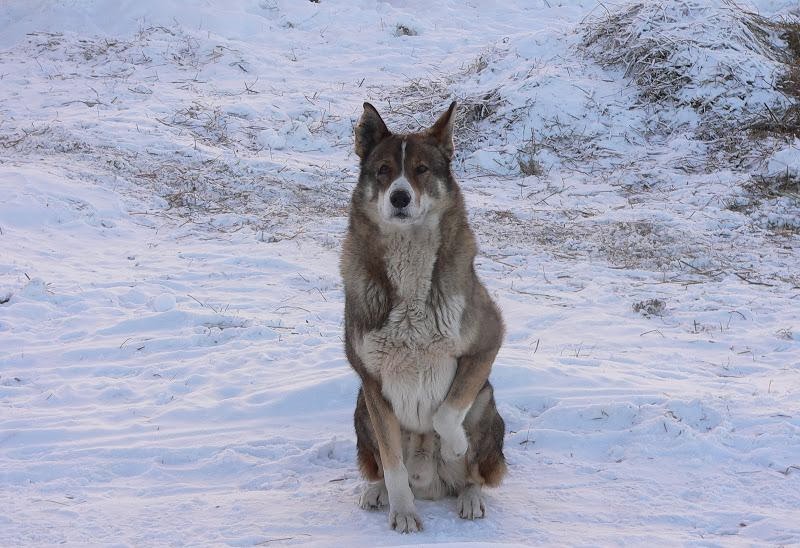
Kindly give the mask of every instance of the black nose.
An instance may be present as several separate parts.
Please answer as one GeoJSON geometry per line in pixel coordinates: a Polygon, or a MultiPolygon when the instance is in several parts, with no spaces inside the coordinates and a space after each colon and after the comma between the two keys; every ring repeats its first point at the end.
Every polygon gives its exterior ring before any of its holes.
{"type": "Polygon", "coordinates": [[[411,198],[408,192],[404,190],[395,190],[390,196],[390,203],[396,208],[401,209],[407,206],[410,202],[411,198]]]}

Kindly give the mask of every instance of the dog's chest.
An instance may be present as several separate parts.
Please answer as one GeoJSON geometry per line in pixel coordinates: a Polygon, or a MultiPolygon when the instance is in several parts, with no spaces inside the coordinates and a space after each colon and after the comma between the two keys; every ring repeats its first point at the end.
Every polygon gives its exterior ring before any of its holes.
{"type": "Polygon", "coordinates": [[[439,235],[433,230],[418,229],[418,230],[399,231],[386,237],[384,260],[388,277],[398,296],[402,301],[413,302],[420,300],[426,300],[430,291],[433,270],[439,245],[439,235]]]}
{"type": "Polygon", "coordinates": [[[386,337],[410,345],[423,345],[427,347],[434,343],[456,342],[459,337],[460,322],[464,307],[464,299],[461,295],[443,293],[441,288],[432,289],[434,267],[436,263],[440,237],[434,230],[421,230],[417,232],[400,232],[388,238],[384,260],[388,277],[395,291],[395,302],[384,325],[381,330],[386,337]]]}
{"type": "Polygon", "coordinates": [[[456,369],[456,357],[441,354],[429,353],[408,353],[404,355],[396,354],[389,357],[389,361],[381,372],[383,394],[391,403],[396,416],[405,429],[423,433],[433,431],[433,415],[446,396],[454,377],[456,369]]]}
{"type": "Polygon", "coordinates": [[[394,411],[404,428],[420,432],[432,431],[432,416],[446,396],[455,374],[461,318],[465,301],[461,295],[432,294],[432,275],[438,247],[438,237],[432,233],[402,233],[388,242],[385,262],[388,276],[395,290],[396,301],[384,325],[379,329],[370,332],[364,337],[365,365],[370,371],[381,379],[384,395],[392,404],[394,411]]]}

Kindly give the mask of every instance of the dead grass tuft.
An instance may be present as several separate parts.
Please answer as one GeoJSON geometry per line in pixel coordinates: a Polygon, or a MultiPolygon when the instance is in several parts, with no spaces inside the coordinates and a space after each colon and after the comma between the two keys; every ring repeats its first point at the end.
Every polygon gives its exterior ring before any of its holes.
{"type": "Polygon", "coordinates": [[[598,226],[598,237],[600,248],[608,258],[611,263],[626,268],[646,268],[654,270],[669,270],[679,265],[679,259],[688,244],[677,234],[669,230],[664,226],[647,221],[631,221],[629,222],[614,222],[607,226],[598,226]]]}
{"type": "Polygon", "coordinates": [[[745,189],[755,196],[766,199],[771,199],[784,197],[796,201],[800,206],[800,177],[788,172],[777,176],[769,177],[761,175],[753,177],[750,182],[745,185],[745,189]]]}
{"type": "Polygon", "coordinates": [[[767,107],[765,115],[760,119],[751,124],[751,128],[756,136],[763,135],[782,135],[794,137],[800,137],[800,21],[770,22],[770,27],[776,32],[785,45],[785,67],[783,73],[776,82],[776,88],[786,96],[791,102],[786,108],[776,111],[767,107]]]}
{"type": "Polygon", "coordinates": [[[650,299],[633,303],[632,308],[634,312],[639,313],[646,317],[657,316],[662,316],[666,310],[666,302],[657,298],[655,299],[650,299]]]}
{"type": "Polygon", "coordinates": [[[194,138],[205,144],[225,147],[230,145],[232,141],[228,126],[228,116],[217,106],[211,106],[195,101],[190,106],[176,110],[168,121],[159,118],[160,122],[166,125],[182,127],[188,130],[194,138]]]}
{"type": "Polygon", "coordinates": [[[776,175],[753,175],[741,185],[741,193],[726,200],[725,205],[726,209],[747,215],[751,220],[754,226],[767,230],[778,236],[795,236],[800,233],[800,178],[797,174],[787,170],[784,174],[776,175]]]}
{"type": "Polygon", "coordinates": [[[536,157],[535,149],[532,150],[526,147],[518,152],[517,156],[517,160],[519,167],[521,173],[526,176],[536,176],[538,177],[544,175],[545,171],[540,161],[536,157]]]}

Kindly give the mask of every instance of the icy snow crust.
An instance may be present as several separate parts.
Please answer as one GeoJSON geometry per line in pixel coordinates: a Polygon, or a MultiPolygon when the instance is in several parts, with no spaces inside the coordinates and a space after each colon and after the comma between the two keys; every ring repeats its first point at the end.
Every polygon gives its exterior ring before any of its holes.
{"type": "MultiPolygon", "coordinates": [[[[41,0],[0,5],[0,545],[278,545],[363,546],[409,544],[683,545],[788,544],[800,542],[800,292],[797,197],[786,184],[780,194],[752,198],[753,177],[797,177],[800,167],[797,140],[740,148],[736,161],[707,137],[714,108],[751,114],[765,103],[778,110],[786,100],[771,85],[778,64],[767,50],[715,48],[714,37],[743,36],[729,4],[664,2],[663,16],[638,2],[640,20],[623,20],[634,48],[654,34],[669,35],[675,57],[693,61],[676,99],[647,97],[636,74],[598,49],[590,34],[626,6],[510,0],[498,6],[476,2],[241,0],[184,3],[41,0]],[[458,518],[454,500],[417,503],[426,531],[411,537],[389,531],[385,512],[366,513],[355,506],[360,487],[351,417],[358,383],[342,352],[342,287],[336,264],[358,161],[352,151],[352,125],[369,99],[395,128],[417,129],[430,123],[454,96],[463,104],[455,166],[482,249],[476,268],[503,310],[509,331],[492,373],[498,405],[507,423],[506,452],[511,471],[503,487],[487,492],[487,519],[469,523],[458,518]],[[684,15],[692,32],[679,38],[684,15]]],[[[765,1],[746,7],[767,17],[792,17],[793,2],[765,1]]]]}

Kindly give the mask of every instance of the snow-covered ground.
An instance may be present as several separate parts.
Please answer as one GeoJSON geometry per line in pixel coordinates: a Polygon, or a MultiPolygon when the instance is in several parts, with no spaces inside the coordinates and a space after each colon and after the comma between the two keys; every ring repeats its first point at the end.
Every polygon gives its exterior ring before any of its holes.
{"type": "MultiPolygon", "coordinates": [[[[749,49],[737,46],[756,35],[731,4],[716,0],[598,5],[589,0],[489,2],[244,0],[184,3],[98,0],[22,0],[0,3],[0,545],[282,545],[363,546],[424,543],[554,545],[790,545],[800,541],[800,140],[750,137],[725,125],[727,120],[785,107],[788,98],[776,91],[778,34],[749,49]],[[342,351],[342,288],[336,264],[357,165],[351,131],[365,98],[375,104],[394,128],[415,129],[429,124],[454,96],[463,103],[456,166],[482,250],[477,269],[503,310],[509,332],[492,373],[499,409],[507,421],[506,452],[511,471],[504,486],[488,492],[486,520],[461,521],[452,500],[418,503],[426,531],[404,537],[389,530],[385,513],[365,513],[355,505],[360,488],[351,418],[358,384],[342,351]],[[656,62],[681,66],[665,97],[650,93],[656,62]],[[649,50],[653,35],[670,45],[651,61],[624,55],[649,50]]],[[[794,1],[762,0],[745,7],[773,20],[798,16],[794,1]]]]}

